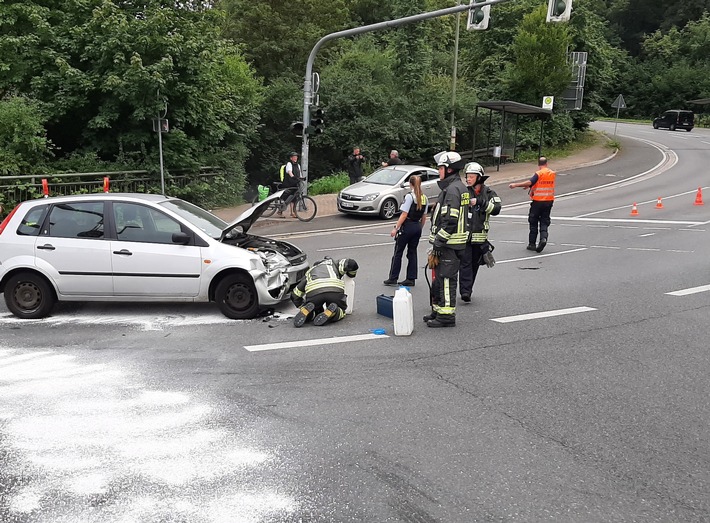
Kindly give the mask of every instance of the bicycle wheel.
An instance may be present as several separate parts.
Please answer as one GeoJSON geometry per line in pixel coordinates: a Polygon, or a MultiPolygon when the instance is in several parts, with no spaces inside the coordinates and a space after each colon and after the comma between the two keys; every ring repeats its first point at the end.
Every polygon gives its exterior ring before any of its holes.
{"type": "Polygon", "coordinates": [[[282,203],[280,199],[277,199],[271,202],[270,202],[268,206],[264,211],[261,216],[264,217],[269,217],[273,215],[279,208],[281,204],[282,203]]]}
{"type": "Polygon", "coordinates": [[[306,222],[310,221],[316,216],[317,210],[317,206],[315,201],[309,196],[301,196],[297,201],[295,206],[295,210],[297,218],[301,221],[306,222]]]}

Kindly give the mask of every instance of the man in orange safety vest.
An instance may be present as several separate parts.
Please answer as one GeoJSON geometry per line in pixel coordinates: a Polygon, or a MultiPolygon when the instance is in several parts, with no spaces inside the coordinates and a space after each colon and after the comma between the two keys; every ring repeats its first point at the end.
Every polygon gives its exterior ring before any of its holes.
{"type": "Polygon", "coordinates": [[[527,249],[540,253],[545,248],[548,238],[548,229],[551,222],[550,215],[554,201],[555,183],[556,173],[548,168],[546,157],[539,157],[538,162],[539,169],[529,180],[510,184],[508,188],[530,188],[531,203],[528,217],[529,227],[529,241],[527,249]],[[539,230],[540,242],[535,246],[539,230]]]}

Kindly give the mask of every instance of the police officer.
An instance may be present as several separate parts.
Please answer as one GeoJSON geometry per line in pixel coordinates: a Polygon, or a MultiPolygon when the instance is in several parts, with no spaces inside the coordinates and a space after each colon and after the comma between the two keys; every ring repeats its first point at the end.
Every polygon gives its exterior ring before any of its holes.
{"type": "Polygon", "coordinates": [[[548,238],[548,229],[551,222],[550,215],[554,200],[555,183],[556,173],[548,168],[546,157],[540,157],[538,161],[539,170],[528,180],[521,182],[511,183],[508,188],[530,188],[531,204],[528,217],[529,225],[529,237],[528,250],[534,250],[539,253],[545,248],[548,238]],[[538,234],[538,227],[539,226],[540,241],[536,248],[535,244],[538,234]]]}
{"type": "Polygon", "coordinates": [[[485,175],[483,167],[478,162],[469,162],[464,168],[466,183],[469,189],[470,197],[468,212],[468,218],[470,225],[470,235],[460,267],[459,274],[460,295],[463,302],[470,302],[473,289],[479,266],[485,264],[491,265],[494,261],[490,255],[493,246],[488,242],[488,233],[490,228],[489,219],[490,215],[498,215],[502,205],[501,200],[493,189],[485,185],[485,181],[490,177],[485,175]],[[483,260],[485,255],[487,262],[483,260]]]}
{"type": "Polygon", "coordinates": [[[354,278],[359,267],[355,260],[349,259],[334,260],[328,257],[314,264],[293,290],[291,296],[292,302],[300,309],[294,318],[294,327],[301,327],[306,321],[313,320],[314,325],[321,326],[329,322],[335,322],[344,318],[347,305],[343,276],[347,275],[354,278]],[[324,310],[318,314],[314,312],[324,310]]]}
{"type": "Polygon", "coordinates": [[[432,215],[432,223],[429,241],[433,244],[430,256],[430,265],[433,269],[433,280],[431,290],[432,313],[424,317],[428,327],[453,327],[455,323],[456,295],[460,262],[469,237],[469,223],[467,217],[467,210],[469,203],[469,192],[460,177],[459,172],[465,163],[457,152],[444,151],[434,156],[439,172],[440,179],[438,183],[441,191],[432,215]]]}

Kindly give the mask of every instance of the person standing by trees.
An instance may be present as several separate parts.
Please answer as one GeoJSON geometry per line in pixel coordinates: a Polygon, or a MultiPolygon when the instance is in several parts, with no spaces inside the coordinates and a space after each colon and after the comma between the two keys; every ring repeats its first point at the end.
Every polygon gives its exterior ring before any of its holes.
{"type": "Polygon", "coordinates": [[[352,154],[349,155],[347,161],[347,168],[351,185],[357,183],[362,178],[363,174],[363,166],[362,166],[365,161],[365,157],[361,153],[360,147],[354,147],[352,154]]]}
{"type": "Polygon", "coordinates": [[[415,175],[410,177],[409,182],[411,192],[406,195],[400,208],[401,214],[390,235],[395,238],[395,250],[392,260],[388,279],[382,282],[386,285],[395,285],[414,286],[417,275],[417,250],[428,211],[428,201],[421,188],[421,178],[415,175]],[[401,268],[402,258],[406,248],[408,261],[405,281],[397,282],[401,268]]]}
{"type": "Polygon", "coordinates": [[[529,242],[526,250],[534,250],[539,253],[545,248],[548,238],[548,229],[551,222],[550,215],[554,200],[555,181],[556,173],[548,168],[548,160],[544,157],[540,157],[538,161],[539,170],[527,181],[511,183],[508,188],[530,188],[531,203],[528,217],[529,225],[529,242]],[[539,228],[540,241],[536,248],[536,242],[539,228]]]}
{"type": "Polygon", "coordinates": [[[397,150],[392,150],[389,155],[389,159],[386,161],[381,163],[383,167],[403,164],[402,160],[399,158],[399,154],[397,150]]]}

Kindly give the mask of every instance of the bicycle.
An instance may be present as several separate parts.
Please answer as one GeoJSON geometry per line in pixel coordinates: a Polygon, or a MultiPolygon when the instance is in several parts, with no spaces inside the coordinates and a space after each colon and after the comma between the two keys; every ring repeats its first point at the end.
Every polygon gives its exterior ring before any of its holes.
{"type": "MultiPolygon", "coordinates": [[[[296,216],[300,221],[309,222],[316,216],[317,210],[317,204],[313,198],[303,194],[302,188],[305,181],[301,179],[298,187],[286,188],[283,197],[280,197],[270,202],[267,208],[262,214],[263,217],[269,217],[273,215],[278,211],[282,213],[286,211],[293,202],[296,216]]],[[[252,205],[258,202],[253,201],[252,205]]]]}

